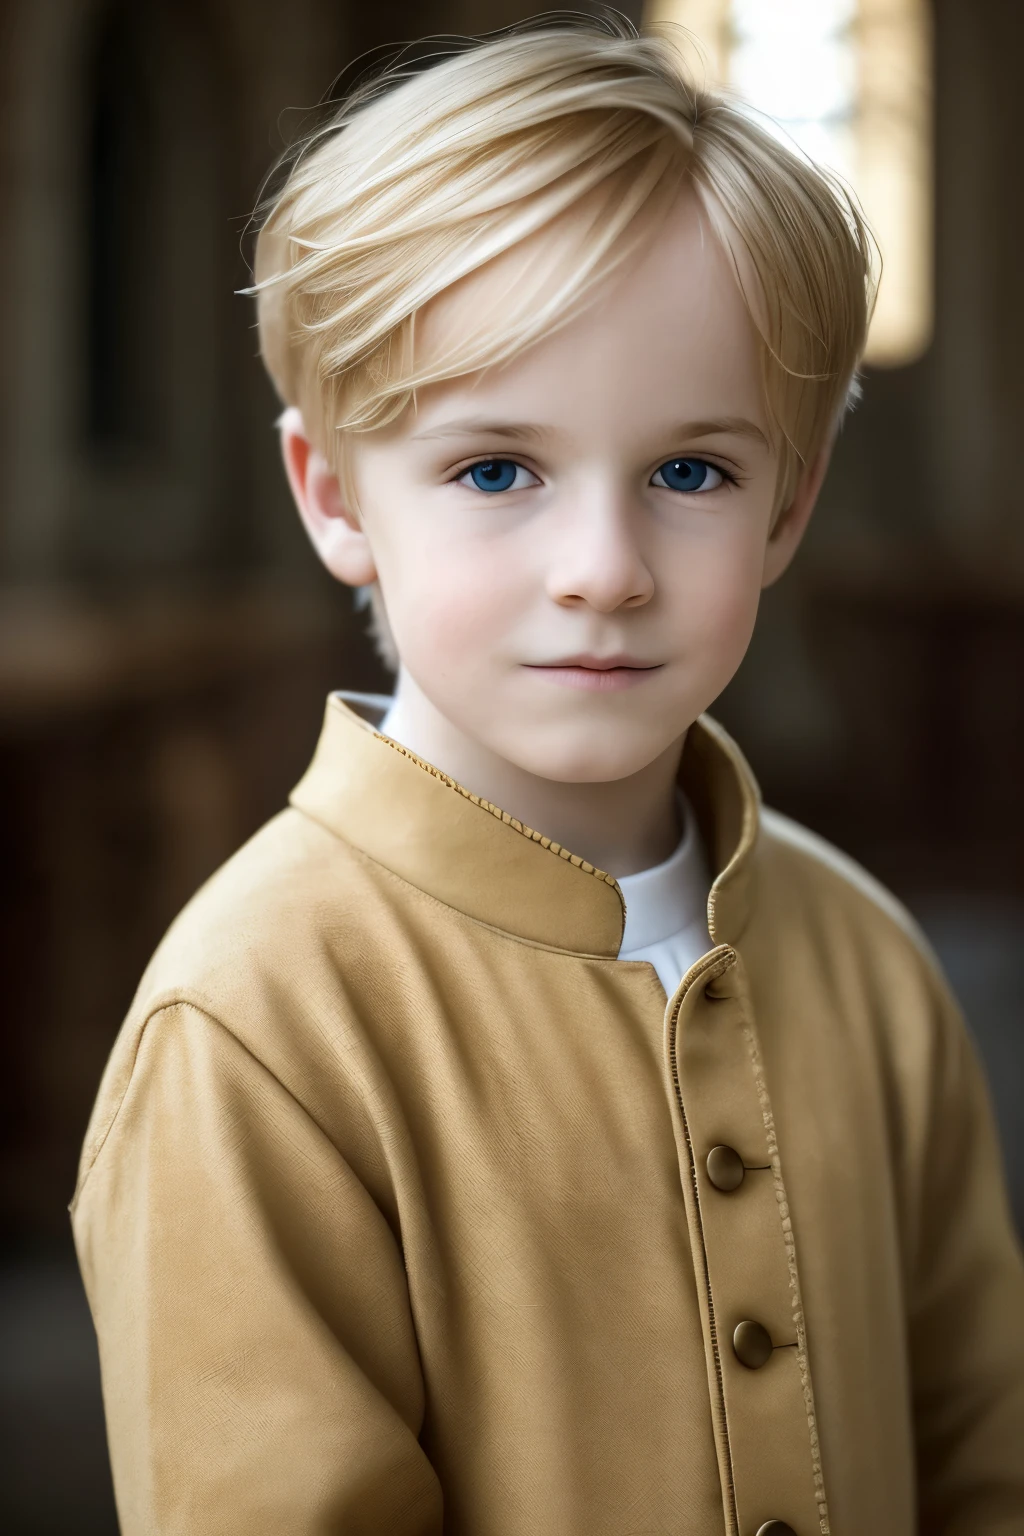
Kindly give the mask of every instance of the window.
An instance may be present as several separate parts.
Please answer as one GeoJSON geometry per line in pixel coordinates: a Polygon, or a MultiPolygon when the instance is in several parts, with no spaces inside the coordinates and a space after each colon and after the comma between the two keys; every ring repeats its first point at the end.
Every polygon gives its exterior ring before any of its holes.
{"type": "Polygon", "coordinates": [[[920,356],[931,338],[932,310],[931,38],[928,0],[753,0],[648,0],[645,22],[686,28],[690,36],[678,32],[676,42],[697,79],[725,87],[777,124],[777,131],[851,184],[860,201],[882,252],[883,272],[866,358],[878,366],[900,366],[920,356]]]}

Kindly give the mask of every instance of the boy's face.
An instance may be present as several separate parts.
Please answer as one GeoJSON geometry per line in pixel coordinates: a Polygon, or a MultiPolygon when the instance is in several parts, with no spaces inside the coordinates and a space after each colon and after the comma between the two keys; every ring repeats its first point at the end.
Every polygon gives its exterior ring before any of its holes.
{"type": "MultiPolygon", "coordinates": [[[[324,560],[343,581],[379,579],[401,663],[430,702],[464,737],[543,779],[579,782],[618,780],[641,770],[674,744],[734,675],[751,637],[761,589],[785,568],[808,518],[825,458],[805,477],[792,508],[772,522],[778,461],[768,442],[755,332],[724,254],[688,193],[642,252],[618,273],[583,314],[503,368],[427,389],[398,426],[352,439],[359,523],[307,473],[318,507],[302,509],[324,560]]],[[[423,316],[418,339],[428,352],[502,302],[524,253],[515,251],[441,296],[423,316]]]]}

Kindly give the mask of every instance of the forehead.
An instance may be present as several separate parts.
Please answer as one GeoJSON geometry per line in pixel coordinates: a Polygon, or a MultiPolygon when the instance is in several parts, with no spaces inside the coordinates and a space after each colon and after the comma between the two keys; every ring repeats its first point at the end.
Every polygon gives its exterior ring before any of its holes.
{"type": "MultiPolygon", "coordinates": [[[[583,311],[505,364],[422,390],[417,401],[417,426],[461,403],[548,420],[585,419],[598,431],[631,436],[658,421],[744,416],[767,431],[758,339],[730,262],[693,191],[685,189],[625,263],[601,282],[583,311]]],[[[512,309],[518,283],[535,280],[538,264],[557,274],[563,258],[579,250],[579,231],[567,225],[543,231],[443,293],[421,312],[417,344],[421,359],[442,358],[453,337],[490,327],[500,334],[504,311],[512,309]]]]}

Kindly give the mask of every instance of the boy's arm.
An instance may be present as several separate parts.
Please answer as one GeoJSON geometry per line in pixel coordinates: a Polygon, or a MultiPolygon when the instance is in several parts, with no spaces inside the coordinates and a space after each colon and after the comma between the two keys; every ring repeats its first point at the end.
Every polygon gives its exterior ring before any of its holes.
{"type": "Polygon", "coordinates": [[[73,1207],[75,1238],[99,1340],[112,1467],[123,1536],[253,1536],[254,1532],[288,1532],[290,1536],[434,1536],[441,1531],[441,1496],[437,1479],[418,1442],[425,1397],[401,1253],[382,1214],[335,1147],[292,1096],[225,1028],[193,1006],[178,1004],[160,1011],[145,1028],[124,1096],[91,1167],[85,1169],[73,1207]]]}
{"type": "Polygon", "coordinates": [[[909,1301],[915,1418],[918,1450],[921,1536],[1021,1536],[1024,1531],[1024,1267],[1009,1215],[1000,1156],[986,1084],[958,1010],[942,986],[939,1006],[940,1030],[932,1084],[923,1195],[909,1301]]]}

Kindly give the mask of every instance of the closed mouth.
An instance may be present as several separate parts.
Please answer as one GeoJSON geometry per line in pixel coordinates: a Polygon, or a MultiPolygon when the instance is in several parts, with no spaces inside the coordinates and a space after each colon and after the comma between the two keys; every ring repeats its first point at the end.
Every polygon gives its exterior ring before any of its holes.
{"type": "Polygon", "coordinates": [[[646,671],[658,669],[662,664],[644,662],[628,656],[613,656],[604,658],[586,655],[580,655],[545,663],[526,664],[535,669],[582,669],[599,672],[617,670],[646,671]]]}
{"type": "Polygon", "coordinates": [[[531,664],[526,667],[553,684],[590,693],[616,693],[642,685],[647,678],[662,669],[662,664],[640,663],[634,659],[585,657],[545,664],[531,664]]]}

